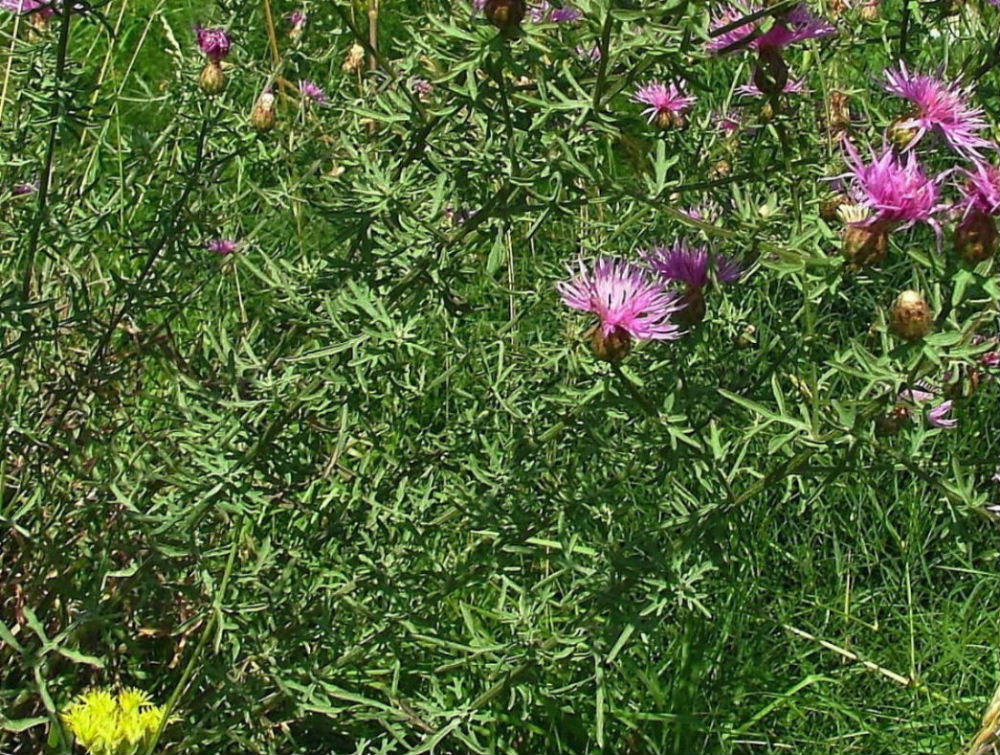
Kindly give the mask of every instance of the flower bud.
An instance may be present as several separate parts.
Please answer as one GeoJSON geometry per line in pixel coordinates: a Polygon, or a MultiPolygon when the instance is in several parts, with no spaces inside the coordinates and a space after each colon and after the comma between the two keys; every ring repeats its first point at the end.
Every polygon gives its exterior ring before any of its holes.
{"type": "Polygon", "coordinates": [[[838,194],[823,201],[820,205],[820,217],[825,221],[829,223],[835,221],[838,217],[838,209],[850,201],[844,194],[838,194]]]}
{"type": "Polygon", "coordinates": [[[679,301],[683,305],[683,309],[680,310],[671,318],[680,324],[688,328],[693,327],[703,322],[706,314],[706,306],[704,294],[701,288],[689,286],[679,301]]]}
{"type": "Polygon", "coordinates": [[[918,130],[914,124],[912,118],[906,117],[902,117],[893,122],[889,129],[889,139],[893,144],[901,149],[907,149],[917,136],[918,130]]]}
{"type": "Polygon", "coordinates": [[[772,45],[766,45],[759,50],[757,63],[753,75],[753,82],[764,95],[773,97],[783,92],[788,80],[789,73],[788,68],[781,55],[780,49],[772,45]]]}
{"type": "Polygon", "coordinates": [[[842,233],[842,254],[852,268],[857,269],[882,262],[887,254],[888,246],[888,230],[878,225],[867,225],[868,213],[865,208],[845,202],[837,210],[837,214],[845,223],[842,233]]]}
{"type": "Polygon", "coordinates": [[[274,94],[268,91],[261,94],[252,111],[250,117],[251,124],[257,131],[262,133],[270,131],[276,124],[277,120],[274,94]]]}
{"type": "Polygon", "coordinates": [[[852,121],[850,107],[850,100],[847,94],[843,92],[834,90],[830,92],[829,101],[829,127],[831,132],[835,137],[847,131],[850,126],[852,121]]]}
{"type": "Polygon", "coordinates": [[[876,418],[875,423],[875,430],[877,435],[885,437],[897,435],[905,424],[910,418],[910,409],[903,405],[898,405],[889,412],[876,418]]]}
{"type": "Polygon", "coordinates": [[[342,65],[343,72],[354,73],[360,71],[363,65],[365,53],[364,48],[361,44],[355,42],[349,50],[342,65]]]}
{"type": "Polygon", "coordinates": [[[908,341],[915,341],[923,338],[931,332],[933,323],[933,317],[930,307],[925,299],[919,292],[912,290],[905,290],[898,296],[893,305],[890,314],[890,327],[897,336],[908,341]]]}
{"type": "Polygon", "coordinates": [[[863,21],[870,22],[878,20],[880,14],[879,10],[880,0],[869,0],[863,4],[860,10],[860,17],[863,21]]]}
{"type": "Polygon", "coordinates": [[[220,63],[211,60],[204,68],[201,73],[199,79],[199,83],[203,91],[209,95],[216,95],[221,93],[225,89],[226,83],[226,77],[220,63]]]}
{"type": "Polygon", "coordinates": [[[658,128],[665,130],[674,127],[679,128],[683,128],[687,122],[685,117],[682,113],[666,110],[662,110],[656,116],[654,121],[658,128]]]}
{"type": "Polygon", "coordinates": [[[974,207],[956,228],[954,239],[956,251],[961,258],[970,263],[975,264],[983,261],[993,256],[996,252],[998,245],[997,219],[974,207]]]}
{"type": "Polygon", "coordinates": [[[519,28],[526,12],[525,0],[487,0],[484,8],[484,12],[488,20],[503,33],[510,33],[519,28]]]}
{"type": "Polygon", "coordinates": [[[630,334],[622,328],[616,326],[609,334],[605,335],[602,328],[599,324],[592,330],[591,339],[593,352],[598,359],[613,363],[621,362],[631,351],[632,343],[630,334]]]}

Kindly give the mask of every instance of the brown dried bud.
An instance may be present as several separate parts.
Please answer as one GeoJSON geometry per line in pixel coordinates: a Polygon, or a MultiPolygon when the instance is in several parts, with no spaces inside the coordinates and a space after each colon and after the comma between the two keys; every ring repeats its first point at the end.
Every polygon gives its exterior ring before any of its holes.
{"type": "Polygon", "coordinates": [[[510,33],[518,30],[526,12],[526,6],[523,0],[487,0],[484,9],[484,14],[493,25],[505,33],[510,33]]]}
{"type": "Polygon", "coordinates": [[[598,359],[613,363],[621,362],[631,351],[632,343],[630,334],[618,326],[608,335],[604,335],[602,327],[598,325],[592,330],[591,339],[593,352],[598,359]]]}
{"type": "Polygon", "coordinates": [[[997,250],[999,236],[996,218],[978,209],[972,209],[957,227],[954,236],[955,248],[960,257],[969,263],[976,264],[993,256],[997,250]]]}
{"type": "Polygon", "coordinates": [[[361,70],[364,63],[365,51],[363,46],[355,41],[349,50],[342,65],[342,70],[349,73],[355,73],[361,70]]]}
{"type": "Polygon", "coordinates": [[[663,110],[658,113],[655,118],[655,124],[661,129],[665,130],[673,127],[682,128],[687,124],[687,120],[683,114],[674,112],[667,110],[663,110]]]}
{"type": "Polygon", "coordinates": [[[838,211],[840,207],[850,201],[844,194],[839,194],[823,201],[820,206],[820,217],[828,223],[832,222],[838,218],[838,211]]]}
{"type": "Polygon", "coordinates": [[[888,234],[883,230],[867,227],[860,225],[849,224],[844,227],[842,234],[842,254],[851,266],[858,269],[867,266],[881,263],[886,256],[888,248],[888,234]]]}
{"type": "Polygon", "coordinates": [[[226,88],[226,77],[220,63],[215,61],[210,61],[203,69],[200,75],[199,80],[200,88],[207,94],[213,96],[221,93],[226,88]]]}
{"type": "Polygon", "coordinates": [[[847,94],[839,91],[834,90],[830,92],[829,103],[829,127],[832,134],[836,136],[848,130],[852,122],[850,108],[850,100],[847,94]]]}
{"type": "Polygon", "coordinates": [[[712,167],[709,172],[709,178],[714,179],[723,178],[730,175],[732,168],[731,163],[727,160],[724,159],[719,161],[714,165],[712,167]]]}
{"type": "Polygon", "coordinates": [[[860,17],[863,21],[870,22],[878,20],[880,13],[879,8],[880,4],[880,0],[869,0],[863,4],[860,10],[860,17]]]}
{"type": "Polygon", "coordinates": [[[265,91],[261,94],[254,107],[251,113],[250,118],[251,125],[260,133],[271,131],[275,127],[277,120],[275,102],[275,97],[273,93],[265,91]]]}
{"type": "Polygon", "coordinates": [[[890,314],[890,327],[897,336],[908,341],[915,341],[923,338],[931,332],[933,323],[933,316],[929,305],[925,299],[919,292],[912,290],[905,290],[898,296],[893,305],[890,314]]]}

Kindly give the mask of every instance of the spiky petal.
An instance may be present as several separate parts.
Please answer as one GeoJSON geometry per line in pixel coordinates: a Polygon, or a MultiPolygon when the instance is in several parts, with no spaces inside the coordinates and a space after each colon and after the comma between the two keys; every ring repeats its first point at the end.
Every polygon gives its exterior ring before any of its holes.
{"type": "Polygon", "coordinates": [[[916,106],[916,111],[911,117],[900,122],[897,127],[915,129],[915,133],[906,148],[911,149],[929,132],[936,132],[957,152],[965,156],[980,157],[979,149],[996,148],[995,144],[979,135],[988,126],[983,109],[969,105],[970,89],[961,86],[958,80],[947,82],[929,75],[911,73],[902,61],[897,69],[888,68],[885,72],[884,88],[889,92],[909,100],[916,106]]]}
{"type": "Polygon", "coordinates": [[[219,62],[226,58],[231,50],[232,42],[231,36],[223,28],[206,28],[199,25],[195,27],[198,44],[202,52],[213,62],[219,62]]]}
{"type": "Polygon", "coordinates": [[[639,340],[673,340],[683,335],[678,326],[669,319],[680,308],[677,295],[666,290],[661,283],[650,279],[646,271],[639,266],[618,258],[600,258],[591,271],[581,262],[574,278],[556,284],[565,304],[572,308],[596,314],[600,320],[600,329],[606,337],[620,330],[639,340]]]}
{"type": "Polygon", "coordinates": [[[692,248],[681,240],[668,247],[662,246],[654,247],[643,255],[645,260],[652,270],[666,282],[681,282],[692,288],[705,288],[710,282],[710,271],[714,270],[715,276],[720,283],[726,284],[738,281],[743,275],[743,266],[734,259],[721,254],[710,255],[708,249],[704,247],[692,248]]]}
{"type": "Polygon", "coordinates": [[[950,399],[943,402],[928,412],[928,421],[932,426],[943,429],[951,429],[958,425],[958,420],[948,417],[953,407],[953,403],[950,399]]]}
{"type": "Polygon", "coordinates": [[[315,104],[324,105],[329,102],[329,97],[323,88],[310,79],[303,79],[298,82],[299,89],[302,96],[306,98],[315,104]]]}
{"type": "Polygon", "coordinates": [[[767,32],[758,34],[766,16],[746,23],[721,33],[717,32],[761,11],[761,6],[756,3],[747,3],[743,9],[731,4],[724,7],[712,17],[710,25],[710,39],[706,44],[706,50],[712,54],[723,54],[745,48],[760,50],[764,48],[780,49],[805,40],[829,36],[836,33],[836,27],[824,19],[816,16],[805,3],[798,4],[782,17],[778,18],[767,32]]]}
{"type": "Polygon", "coordinates": [[[655,121],[662,125],[671,123],[683,122],[683,116],[696,104],[697,98],[686,94],[682,89],[673,83],[665,84],[658,82],[653,82],[637,90],[633,97],[634,101],[648,106],[642,113],[647,116],[650,123],[655,121]]]}
{"type": "Polygon", "coordinates": [[[972,170],[965,169],[961,171],[968,180],[961,188],[964,195],[958,206],[963,209],[965,214],[973,210],[977,210],[987,215],[1000,216],[1000,167],[988,163],[976,161],[972,170]]]}

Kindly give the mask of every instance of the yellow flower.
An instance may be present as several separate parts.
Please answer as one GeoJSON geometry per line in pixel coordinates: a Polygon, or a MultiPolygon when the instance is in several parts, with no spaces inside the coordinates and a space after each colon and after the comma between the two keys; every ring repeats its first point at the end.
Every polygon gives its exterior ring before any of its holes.
{"type": "Polygon", "coordinates": [[[80,696],[63,710],[62,717],[78,743],[92,755],[135,755],[148,744],[160,726],[166,711],[163,707],[154,706],[150,697],[143,691],[131,687],[120,691],[117,696],[106,690],[89,690],[80,696]]]}

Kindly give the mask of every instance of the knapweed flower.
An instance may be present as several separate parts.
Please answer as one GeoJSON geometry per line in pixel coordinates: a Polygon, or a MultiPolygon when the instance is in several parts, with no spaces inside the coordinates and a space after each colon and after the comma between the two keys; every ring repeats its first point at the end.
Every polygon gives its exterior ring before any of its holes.
{"type": "Polygon", "coordinates": [[[425,78],[421,77],[413,77],[410,82],[411,90],[422,100],[429,98],[434,89],[433,84],[425,78]]]}
{"type": "Polygon", "coordinates": [[[199,25],[195,29],[198,44],[201,50],[211,61],[216,63],[220,62],[229,55],[232,44],[232,37],[223,28],[206,28],[199,25]]]}
{"type": "Polygon", "coordinates": [[[929,132],[936,132],[957,152],[965,156],[978,157],[980,148],[997,146],[982,137],[978,134],[988,127],[984,111],[969,104],[970,90],[961,86],[958,81],[946,82],[929,75],[911,73],[901,61],[897,69],[886,69],[884,87],[888,92],[907,99],[915,105],[915,112],[910,116],[899,120],[893,127],[894,140],[906,149],[912,148],[929,132]]]}
{"type": "Polygon", "coordinates": [[[601,61],[601,50],[599,45],[595,44],[589,48],[587,46],[580,44],[575,48],[576,56],[595,63],[601,61]]]}
{"type": "Polygon", "coordinates": [[[302,34],[308,22],[308,14],[304,11],[298,9],[287,14],[286,17],[290,26],[289,34],[292,39],[298,39],[302,34]]]}
{"type": "Polygon", "coordinates": [[[298,81],[298,88],[303,97],[315,104],[322,105],[328,104],[329,98],[325,90],[313,81],[306,79],[298,81]]]}
{"type": "Polygon", "coordinates": [[[239,250],[242,246],[242,242],[231,239],[220,238],[212,240],[206,243],[205,248],[209,251],[213,252],[222,256],[227,256],[239,250]]]}
{"type": "Polygon", "coordinates": [[[916,341],[922,339],[930,333],[933,327],[933,314],[927,300],[916,290],[903,290],[895,300],[889,314],[889,322],[891,330],[899,337],[908,341],[916,341]]]}
{"type": "Polygon", "coordinates": [[[47,18],[52,16],[56,11],[56,0],[0,0],[0,7],[11,12],[22,14],[38,14],[47,18]]]}
{"type": "Polygon", "coordinates": [[[166,715],[165,708],[156,706],[145,692],[134,689],[124,689],[116,695],[106,690],[95,689],[82,694],[62,711],[61,717],[79,745],[83,747],[92,755],[131,755],[149,747],[153,736],[160,728],[166,715]]]}
{"type": "Polygon", "coordinates": [[[981,262],[996,253],[1000,231],[998,227],[998,215],[1000,215],[1000,167],[978,161],[972,170],[962,170],[968,181],[962,186],[963,197],[955,208],[961,212],[961,220],[955,231],[955,248],[959,255],[967,261],[974,264],[981,262]]]}
{"type": "Polygon", "coordinates": [[[642,113],[647,116],[650,123],[655,123],[661,128],[667,128],[671,126],[682,126],[686,123],[685,114],[695,105],[697,97],[687,95],[682,89],[673,83],[667,85],[658,82],[654,82],[639,89],[633,97],[634,101],[648,106],[642,113]]]}
{"type": "Polygon", "coordinates": [[[962,187],[963,197],[958,206],[967,214],[971,211],[978,211],[988,215],[1000,216],[1000,167],[981,161],[977,161],[972,170],[965,169],[961,171],[968,180],[962,187]]]}
{"type": "Polygon", "coordinates": [[[595,353],[601,360],[616,362],[624,358],[630,350],[632,340],[674,340],[683,334],[670,317],[681,308],[676,294],[666,290],[661,282],[651,278],[646,270],[625,260],[613,258],[600,258],[591,271],[581,262],[574,278],[556,284],[565,304],[572,308],[596,314],[600,320],[592,335],[592,342],[595,353]]]}
{"type": "Polygon", "coordinates": [[[761,7],[755,3],[749,3],[744,10],[730,4],[723,7],[712,15],[709,31],[711,36],[705,46],[707,52],[714,54],[724,54],[749,45],[757,31],[759,20],[745,23],[723,32],[721,30],[734,24],[746,17],[761,12],[761,7]]]}
{"type": "Polygon", "coordinates": [[[926,222],[940,234],[940,226],[933,216],[945,206],[940,203],[940,181],[943,176],[933,179],[928,177],[914,153],[909,153],[904,157],[898,157],[891,148],[885,148],[881,156],[872,155],[871,163],[864,162],[851,142],[845,139],[844,143],[851,171],[842,177],[850,178],[850,193],[855,203],[870,214],[864,225],[871,229],[876,228],[887,231],[902,227],[909,227],[918,222],[926,222]]]}
{"type": "Polygon", "coordinates": [[[12,196],[23,196],[34,193],[38,190],[38,185],[34,183],[29,183],[27,182],[14,185],[11,190],[12,196]]]}
{"type": "MultiPolygon", "coordinates": [[[[789,77],[781,91],[786,94],[801,94],[809,91],[807,87],[804,79],[794,79],[789,77]]],[[[750,83],[737,87],[735,91],[740,95],[757,97],[764,96],[764,94],[753,80],[750,83]]]]}
{"type": "Polygon", "coordinates": [[[575,23],[583,19],[584,15],[582,11],[569,5],[565,5],[559,8],[553,8],[549,14],[549,21],[553,23],[575,23]]]}
{"type": "Polygon", "coordinates": [[[659,246],[643,253],[643,258],[652,270],[665,283],[681,283],[685,288],[680,302],[683,307],[677,318],[683,325],[694,326],[701,322],[706,314],[705,289],[712,283],[710,274],[713,270],[716,280],[722,284],[734,283],[742,277],[743,267],[736,261],[722,254],[711,256],[705,247],[693,248],[682,242],[676,242],[672,247],[659,246]]]}

